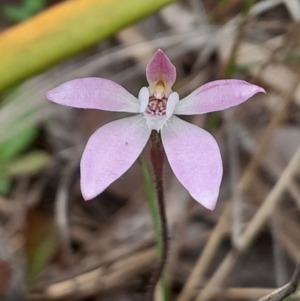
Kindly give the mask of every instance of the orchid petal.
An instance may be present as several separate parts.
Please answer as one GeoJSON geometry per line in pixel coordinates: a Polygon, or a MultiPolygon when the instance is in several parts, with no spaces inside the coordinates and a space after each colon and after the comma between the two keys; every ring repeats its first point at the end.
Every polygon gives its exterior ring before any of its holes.
{"type": "Polygon", "coordinates": [[[81,189],[84,200],[90,200],[99,194],[124,173],[128,170],[138,157],[148,141],[150,133],[141,113],[132,117],[125,118],[108,123],[97,130],[90,138],[83,153],[81,161],[81,189]]]}
{"type": "Polygon", "coordinates": [[[186,115],[201,114],[226,109],[230,107],[235,106],[243,102],[255,94],[259,92],[266,92],[261,87],[251,84],[242,80],[237,80],[233,79],[231,80],[218,80],[205,84],[180,101],[175,109],[174,114],[186,115]]]}
{"type": "Polygon", "coordinates": [[[118,84],[109,80],[101,78],[89,77],[91,78],[82,78],[69,81],[47,92],[45,95],[48,99],[56,103],[72,107],[92,109],[98,109],[110,111],[116,111],[138,113],[140,108],[140,104],[137,98],[130,94],[128,91],[118,84]]]}
{"type": "Polygon", "coordinates": [[[148,64],[146,68],[146,74],[147,80],[149,84],[150,85],[160,80],[162,80],[170,87],[173,85],[176,79],[176,69],[174,65],[170,62],[169,58],[165,55],[163,51],[159,49],[159,50],[156,51],[151,60],[148,64]]]}
{"type": "Polygon", "coordinates": [[[152,115],[147,113],[143,115],[145,116],[144,117],[149,130],[149,131],[156,130],[158,133],[163,127],[163,126],[167,124],[169,118],[165,115],[152,115]]]}
{"type": "Polygon", "coordinates": [[[207,208],[213,211],[218,197],[220,185],[222,177],[222,162],[219,148],[214,138],[206,131],[194,125],[188,123],[173,115],[168,124],[161,131],[162,140],[167,157],[173,172],[181,183],[188,191],[193,198],[207,208]]]}
{"type": "Polygon", "coordinates": [[[173,114],[175,108],[179,101],[179,96],[177,92],[172,92],[169,97],[167,103],[166,110],[166,114],[169,119],[173,114]]]}
{"type": "Polygon", "coordinates": [[[143,113],[146,109],[148,105],[149,101],[149,89],[145,87],[143,87],[139,92],[138,98],[140,102],[140,113],[143,113]]]}

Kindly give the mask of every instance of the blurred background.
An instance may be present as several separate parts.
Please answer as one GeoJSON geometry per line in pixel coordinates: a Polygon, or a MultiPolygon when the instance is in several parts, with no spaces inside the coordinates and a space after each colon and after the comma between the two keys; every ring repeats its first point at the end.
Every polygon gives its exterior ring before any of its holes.
{"type": "MultiPolygon", "coordinates": [[[[257,300],[288,282],[300,257],[300,86],[300,0],[181,0],[72,0],[0,0],[0,265],[0,300],[109,300],[113,301],[144,300],[149,280],[156,261],[154,233],[140,165],[137,161],[128,172],[92,201],[84,202],[79,189],[79,161],[87,139],[100,126],[126,114],[91,110],[72,109],[50,103],[42,94],[69,79],[92,76],[104,77],[117,82],[136,96],[142,86],[146,86],[145,67],[158,47],[163,49],[177,68],[177,81],[173,88],[182,98],[207,81],[223,78],[243,79],[263,87],[268,94],[260,93],[238,107],[221,112],[183,118],[213,133],[219,144],[223,156],[224,176],[216,210],[210,212],[194,201],[173,175],[166,161],[165,169],[166,206],[170,235],[170,250],[166,273],[170,300],[184,301],[227,300],[257,300]]],[[[141,156],[148,162],[149,150],[148,145],[141,156]]]]}

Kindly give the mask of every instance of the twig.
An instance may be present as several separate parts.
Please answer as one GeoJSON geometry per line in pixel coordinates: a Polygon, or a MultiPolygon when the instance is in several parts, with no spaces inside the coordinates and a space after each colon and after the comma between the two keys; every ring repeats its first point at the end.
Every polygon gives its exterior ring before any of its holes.
{"type": "Polygon", "coordinates": [[[238,243],[242,230],[243,203],[243,199],[241,196],[241,191],[235,187],[239,179],[240,173],[239,152],[237,142],[238,138],[236,128],[236,123],[234,119],[234,113],[232,109],[224,111],[224,115],[227,121],[227,135],[228,153],[229,151],[228,159],[230,167],[229,177],[232,200],[232,232],[231,239],[234,247],[238,243]]]}
{"type": "Polygon", "coordinates": [[[272,250],[274,263],[274,267],[276,284],[277,287],[281,286],[288,281],[287,271],[286,266],[286,253],[284,249],[284,245],[280,244],[279,236],[281,224],[281,222],[278,217],[281,208],[275,208],[274,212],[270,218],[270,228],[272,240],[272,250]]]}
{"type": "Polygon", "coordinates": [[[72,258],[71,243],[69,225],[69,198],[70,194],[69,192],[71,183],[74,181],[73,176],[74,170],[78,165],[78,159],[73,160],[75,161],[70,162],[62,174],[60,184],[56,196],[54,209],[55,215],[55,220],[60,240],[60,244],[62,248],[63,260],[65,265],[70,266],[72,265],[72,258]]]}
{"type": "MultiPolygon", "coordinates": [[[[230,301],[236,300],[240,301],[241,300],[256,300],[263,297],[264,296],[272,293],[275,289],[276,288],[271,288],[249,287],[231,287],[226,289],[223,289],[219,296],[218,294],[218,299],[223,300],[232,300],[230,301]]],[[[298,293],[297,293],[293,295],[293,300],[300,300],[300,294],[298,293]]],[[[193,294],[194,295],[197,293],[201,292],[201,289],[196,291],[194,289],[193,294]]]]}
{"type": "Polygon", "coordinates": [[[258,301],[281,301],[295,292],[297,288],[300,281],[300,264],[298,263],[290,281],[285,285],[269,294],[259,299],[258,301]]]}
{"type": "Polygon", "coordinates": [[[281,214],[277,216],[279,220],[280,226],[277,234],[281,244],[285,249],[290,258],[294,260],[295,262],[299,261],[300,255],[300,240],[299,233],[300,223],[295,215],[295,218],[290,212],[286,210],[282,207],[280,212],[281,214]]]}

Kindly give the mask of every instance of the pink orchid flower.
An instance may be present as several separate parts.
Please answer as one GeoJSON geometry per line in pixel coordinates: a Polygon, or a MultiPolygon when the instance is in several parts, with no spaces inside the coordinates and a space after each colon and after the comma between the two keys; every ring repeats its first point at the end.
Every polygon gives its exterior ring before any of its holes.
{"type": "Polygon", "coordinates": [[[89,200],[101,193],[113,182],[125,173],[136,160],[144,148],[153,130],[160,132],[164,149],[170,165],[177,178],[188,191],[193,198],[207,208],[213,210],[217,200],[223,172],[220,151],[215,139],[206,131],[179,118],[175,115],[185,115],[204,114],[210,112],[222,110],[240,104],[258,92],[264,92],[263,88],[248,83],[242,80],[217,80],[203,85],[186,97],[179,101],[179,94],[171,90],[176,78],[176,69],[162,50],[157,50],[146,69],[146,75],[149,86],[141,89],[137,99],[117,83],[104,78],[84,78],[71,80],[46,93],[46,97],[53,102],[71,107],[97,109],[120,112],[137,113],[137,115],[108,123],[97,130],[90,138],[83,153],[81,161],[81,189],[84,200],[89,200]]]}

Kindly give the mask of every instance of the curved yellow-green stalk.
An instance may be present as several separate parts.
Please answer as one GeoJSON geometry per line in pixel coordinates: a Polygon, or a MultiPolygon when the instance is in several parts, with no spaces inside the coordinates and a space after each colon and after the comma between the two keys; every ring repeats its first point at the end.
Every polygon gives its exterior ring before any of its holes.
{"type": "Polygon", "coordinates": [[[2,90],[37,73],[61,60],[79,52],[103,39],[107,38],[128,25],[156,11],[165,5],[175,1],[176,0],[69,0],[53,7],[34,17],[24,22],[5,31],[0,34],[0,90],[2,90]]]}

